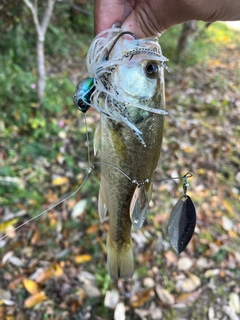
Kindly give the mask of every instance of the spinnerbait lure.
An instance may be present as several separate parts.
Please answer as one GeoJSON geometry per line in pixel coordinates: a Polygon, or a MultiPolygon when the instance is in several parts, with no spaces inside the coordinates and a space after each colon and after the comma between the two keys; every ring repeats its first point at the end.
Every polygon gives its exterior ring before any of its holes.
{"type": "MultiPolygon", "coordinates": [[[[101,179],[98,202],[98,209],[100,221],[104,221],[108,215],[110,227],[107,242],[107,264],[111,280],[115,281],[119,278],[130,278],[133,274],[134,268],[131,232],[132,226],[140,230],[146,218],[148,205],[151,199],[153,175],[158,163],[161,149],[165,110],[164,71],[166,58],[162,54],[160,46],[156,37],[144,39],[137,39],[135,35],[117,28],[111,28],[99,34],[93,41],[89,49],[87,60],[88,75],[92,82],[85,86],[81,82],[75,94],[77,105],[80,99],[81,109],[87,110],[90,105],[100,113],[100,124],[97,128],[94,137],[94,155],[101,144],[101,179]],[[122,36],[129,33],[133,39],[127,39],[122,36]]],[[[187,211],[180,207],[180,214],[183,218],[187,211]]],[[[186,246],[187,242],[180,233],[180,239],[186,246]]],[[[170,227],[170,241],[174,238],[170,227]]],[[[191,203],[186,199],[187,204],[191,203]]]]}

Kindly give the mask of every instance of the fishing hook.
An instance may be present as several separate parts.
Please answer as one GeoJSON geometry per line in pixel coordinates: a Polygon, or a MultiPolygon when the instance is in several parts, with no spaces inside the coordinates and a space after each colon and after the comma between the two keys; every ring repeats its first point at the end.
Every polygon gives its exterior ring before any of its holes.
{"type": "Polygon", "coordinates": [[[137,36],[133,33],[129,31],[124,31],[120,33],[116,38],[110,48],[104,60],[108,60],[110,54],[116,44],[120,37],[121,37],[126,34],[128,34],[132,36],[135,40],[138,40],[137,36]]]}

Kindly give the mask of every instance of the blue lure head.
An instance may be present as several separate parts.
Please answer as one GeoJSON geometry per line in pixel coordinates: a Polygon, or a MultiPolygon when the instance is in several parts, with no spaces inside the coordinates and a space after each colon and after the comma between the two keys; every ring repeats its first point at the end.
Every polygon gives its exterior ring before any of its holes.
{"type": "Polygon", "coordinates": [[[78,83],[77,88],[73,95],[73,100],[78,109],[83,112],[86,113],[89,108],[90,108],[91,104],[91,97],[93,93],[95,88],[94,85],[94,79],[92,78],[85,78],[78,83]]]}

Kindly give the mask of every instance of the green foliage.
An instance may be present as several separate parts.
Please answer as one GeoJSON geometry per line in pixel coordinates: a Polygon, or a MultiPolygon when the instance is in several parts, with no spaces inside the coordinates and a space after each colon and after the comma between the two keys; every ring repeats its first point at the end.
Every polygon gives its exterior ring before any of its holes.
{"type": "Polygon", "coordinates": [[[229,29],[225,24],[221,23],[214,23],[207,28],[205,22],[198,22],[198,31],[195,36],[189,38],[188,44],[185,52],[182,53],[180,57],[176,56],[178,40],[181,34],[182,30],[182,25],[175,26],[164,33],[161,37],[159,42],[162,48],[163,54],[170,60],[167,64],[171,67],[174,67],[176,63],[182,66],[191,66],[201,62],[207,61],[210,58],[218,55],[220,49],[223,43],[227,45],[228,43],[233,42],[240,47],[240,43],[239,36],[235,31],[229,29]]]}

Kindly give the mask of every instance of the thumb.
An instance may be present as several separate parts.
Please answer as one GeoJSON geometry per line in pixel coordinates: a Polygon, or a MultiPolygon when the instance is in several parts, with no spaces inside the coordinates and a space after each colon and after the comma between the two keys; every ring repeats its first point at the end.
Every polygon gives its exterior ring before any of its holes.
{"type": "Polygon", "coordinates": [[[163,1],[146,0],[139,3],[125,20],[122,24],[121,28],[125,31],[130,31],[134,33],[139,38],[149,37],[154,35],[159,37],[163,32],[172,26],[171,22],[165,17],[169,16],[166,11],[166,3],[162,7],[161,4],[163,1]]]}

